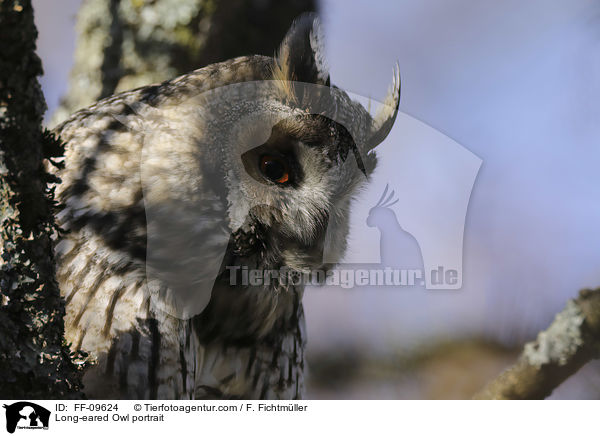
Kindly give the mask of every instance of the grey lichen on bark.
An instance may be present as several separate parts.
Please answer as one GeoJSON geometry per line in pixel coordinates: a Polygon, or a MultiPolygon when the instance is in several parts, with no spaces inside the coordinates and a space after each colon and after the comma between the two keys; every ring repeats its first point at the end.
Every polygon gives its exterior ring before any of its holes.
{"type": "Polygon", "coordinates": [[[36,35],[31,0],[1,0],[0,5],[0,256],[0,394],[0,398],[80,398],[80,371],[64,340],[64,302],[60,296],[55,276],[52,236],[58,231],[53,216],[54,202],[52,192],[48,190],[48,183],[56,181],[45,171],[44,160],[60,156],[62,152],[61,144],[40,126],[46,106],[37,77],[42,73],[41,61],[35,53],[36,35]]]}
{"type": "Polygon", "coordinates": [[[554,320],[547,329],[539,333],[535,341],[526,344],[516,363],[501,374],[476,395],[474,399],[542,399],[547,397],[565,380],[575,373],[590,360],[600,357],[600,289],[581,291],[578,298],[569,301],[564,309],[556,315],[554,320]]]}
{"type": "Polygon", "coordinates": [[[581,327],[585,320],[585,316],[575,301],[570,300],[563,311],[559,312],[548,329],[539,333],[535,342],[531,342],[526,344],[523,351],[523,356],[528,364],[539,368],[545,365],[555,362],[561,365],[565,365],[568,361],[569,357],[572,356],[583,343],[582,331],[581,327]]]}
{"type": "Polygon", "coordinates": [[[117,92],[163,81],[212,63],[222,61],[236,56],[254,54],[272,55],[293,20],[303,12],[316,10],[316,0],[85,0],[79,12],[77,26],[79,36],[69,90],[53,117],[51,125],[62,121],[71,113],[117,92]]]}

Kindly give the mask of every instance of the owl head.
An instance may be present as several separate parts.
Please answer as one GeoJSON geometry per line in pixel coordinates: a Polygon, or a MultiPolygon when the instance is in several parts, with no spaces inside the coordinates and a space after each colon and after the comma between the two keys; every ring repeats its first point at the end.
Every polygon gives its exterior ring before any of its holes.
{"type": "Polygon", "coordinates": [[[313,14],[302,16],[293,24],[273,60],[268,79],[234,86],[236,96],[248,95],[235,125],[226,127],[229,139],[225,163],[228,192],[228,210],[230,231],[253,234],[259,228],[263,234],[262,243],[268,245],[269,256],[292,269],[308,269],[338,262],[345,251],[351,199],[368,180],[376,165],[375,147],[384,140],[391,129],[397,114],[400,94],[399,79],[396,72],[389,95],[378,113],[373,118],[366,109],[332,84],[324,59],[319,19],[313,14]]]}
{"type": "MultiPolygon", "coordinates": [[[[375,147],[387,137],[397,115],[400,93],[400,82],[396,71],[389,94],[376,115],[371,116],[365,108],[332,84],[324,60],[319,21],[312,13],[295,21],[273,58],[258,56],[239,58],[172,81],[178,90],[177,97],[162,102],[155,118],[149,110],[145,117],[147,129],[142,171],[148,220],[148,259],[153,268],[159,264],[161,282],[184,293],[199,286],[209,290],[226,266],[243,266],[253,269],[277,269],[283,267],[300,271],[327,268],[339,261],[345,252],[352,198],[368,180],[376,165],[375,147]]],[[[198,304],[208,304],[209,295],[198,304]]]]}

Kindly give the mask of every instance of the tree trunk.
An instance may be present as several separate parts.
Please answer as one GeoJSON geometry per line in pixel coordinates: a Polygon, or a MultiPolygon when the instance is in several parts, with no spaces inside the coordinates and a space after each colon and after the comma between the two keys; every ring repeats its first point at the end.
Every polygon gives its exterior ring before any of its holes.
{"type": "Polygon", "coordinates": [[[316,0],[85,0],[78,15],[78,28],[79,36],[69,90],[53,117],[53,124],[63,121],[69,114],[98,100],[118,92],[166,80],[210,64],[242,55],[260,54],[272,56],[293,20],[303,12],[316,10],[316,0]]]}
{"type": "Polygon", "coordinates": [[[40,127],[45,103],[37,78],[42,72],[41,62],[35,52],[37,34],[30,0],[2,0],[0,7],[0,256],[0,398],[79,398],[80,379],[78,370],[63,339],[64,302],[60,296],[55,276],[52,236],[57,230],[53,216],[54,202],[52,193],[47,189],[47,183],[54,181],[44,168],[42,161],[62,154],[61,144],[40,127]]]}

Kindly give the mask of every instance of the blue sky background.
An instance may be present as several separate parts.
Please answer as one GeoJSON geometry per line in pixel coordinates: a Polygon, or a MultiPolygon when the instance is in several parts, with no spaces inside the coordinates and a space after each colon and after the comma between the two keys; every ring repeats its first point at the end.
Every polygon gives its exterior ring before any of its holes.
{"type": "MultiPolygon", "coordinates": [[[[472,194],[464,234],[463,289],[451,291],[427,291],[423,289],[309,289],[305,297],[310,346],[316,349],[340,345],[359,345],[375,352],[395,343],[409,347],[430,338],[482,335],[508,341],[528,340],[549,321],[580,288],[600,286],[600,45],[600,3],[587,0],[506,0],[502,2],[488,0],[368,1],[326,0],[323,4],[323,17],[332,82],[356,94],[381,100],[391,80],[393,64],[398,60],[402,75],[402,111],[445,134],[483,160],[472,194]]],[[[41,83],[51,112],[66,89],[75,40],[74,19],[79,0],[62,0],[59,9],[54,1],[34,0],[40,37],[37,45],[46,71],[41,83]]],[[[399,122],[382,148],[379,159],[393,161],[399,148],[418,145],[422,138],[411,131],[403,131],[399,122]]],[[[359,251],[378,235],[358,218],[354,219],[350,250],[359,251]]],[[[380,196],[374,191],[357,203],[355,216],[362,217],[380,196]]],[[[378,172],[375,182],[383,185],[394,178],[392,164],[388,173],[378,172]]]]}

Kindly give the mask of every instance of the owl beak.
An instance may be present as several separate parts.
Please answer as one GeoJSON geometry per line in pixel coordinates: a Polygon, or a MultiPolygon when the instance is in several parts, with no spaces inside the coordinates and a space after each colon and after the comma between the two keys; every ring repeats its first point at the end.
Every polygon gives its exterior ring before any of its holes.
{"type": "Polygon", "coordinates": [[[401,89],[400,71],[398,63],[394,69],[393,82],[383,103],[373,119],[371,133],[367,143],[367,152],[378,146],[387,137],[393,126],[397,115],[400,101],[401,89]]]}

